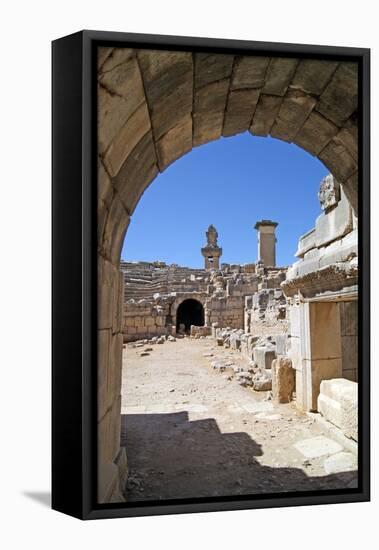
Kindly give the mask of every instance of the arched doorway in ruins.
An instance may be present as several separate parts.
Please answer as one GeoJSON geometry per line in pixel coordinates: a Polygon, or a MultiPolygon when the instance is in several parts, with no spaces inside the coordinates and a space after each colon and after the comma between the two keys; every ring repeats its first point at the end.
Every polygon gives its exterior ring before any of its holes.
{"type": "Polygon", "coordinates": [[[99,115],[98,210],[98,449],[99,502],[108,502],[116,498],[118,479],[122,475],[124,460],[120,447],[120,392],[122,341],[122,280],[119,270],[121,248],[131,217],[142,194],[159,173],[194,147],[218,139],[247,131],[256,136],[271,136],[297,145],[319,159],[341,183],[347,198],[356,214],[358,209],[358,91],[357,64],[348,60],[326,60],[215,54],[111,48],[100,48],[98,57],[99,83],[98,110],[99,115]]]}
{"type": "Polygon", "coordinates": [[[176,325],[178,333],[182,329],[184,324],[184,330],[187,335],[190,331],[191,325],[200,326],[204,326],[204,309],[202,303],[195,299],[185,299],[179,306],[177,310],[176,319],[176,325]]]}

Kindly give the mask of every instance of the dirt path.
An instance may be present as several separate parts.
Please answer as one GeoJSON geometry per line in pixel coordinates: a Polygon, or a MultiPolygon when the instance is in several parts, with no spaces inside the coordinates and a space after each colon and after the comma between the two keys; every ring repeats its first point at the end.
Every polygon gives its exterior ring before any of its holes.
{"type": "Polygon", "coordinates": [[[206,354],[230,356],[237,365],[242,359],[238,352],[215,347],[212,339],[195,340],[187,338],[173,342],[167,341],[161,345],[128,346],[124,351],[122,399],[122,443],[126,448],[130,473],[127,488],[128,501],[167,499],[230,495],[352,487],[356,486],[355,456],[332,438],[326,429],[306,415],[300,414],[293,405],[275,405],[266,399],[268,394],[241,387],[235,380],[227,380],[227,374],[215,373],[206,354]],[[146,348],[151,348],[147,355],[141,356],[146,348]]]}

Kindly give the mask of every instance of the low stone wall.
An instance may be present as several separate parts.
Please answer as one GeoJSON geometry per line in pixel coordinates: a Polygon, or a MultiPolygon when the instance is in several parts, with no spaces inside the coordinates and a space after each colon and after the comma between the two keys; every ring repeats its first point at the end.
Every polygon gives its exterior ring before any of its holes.
{"type": "Polygon", "coordinates": [[[172,334],[172,325],[169,314],[169,306],[165,306],[155,305],[144,300],[137,302],[129,302],[124,305],[123,338],[124,343],[142,339],[150,339],[155,336],[159,336],[172,334]]]}
{"type": "Polygon", "coordinates": [[[219,345],[223,345],[240,351],[247,360],[254,361],[259,367],[270,370],[272,361],[279,355],[285,355],[287,348],[287,334],[283,333],[275,335],[268,335],[262,336],[249,333],[245,333],[243,329],[220,328],[215,323],[212,327],[212,336],[217,339],[219,345]]]}
{"type": "Polygon", "coordinates": [[[168,266],[162,262],[121,262],[125,285],[125,296],[124,342],[164,335],[172,334],[172,325],[176,325],[176,315],[179,305],[186,299],[194,299],[201,302],[204,308],[204,324],[209,327],[215,322],[220,326],[241,329],[245,326],[246,333],[245,297],[255,295],[259,287],[269,290],[261,290],[262,296],[267,294],[268,299],[262,298],[262,302],[259,306],[259,312],[267,310],[267,319],[273,310],[272,321],[276,322],[279,317],[277,310],[278,303],[282,307],[282,291],[276,288],[285,277],[285,268],[266,268],[260,263],[257,273],[253,263],[245,266],[224,264],[221,270],[208,271],[183,267],[175,265],[168,266]],[[276,290],[270,290],[274,286],[276,290]]]}

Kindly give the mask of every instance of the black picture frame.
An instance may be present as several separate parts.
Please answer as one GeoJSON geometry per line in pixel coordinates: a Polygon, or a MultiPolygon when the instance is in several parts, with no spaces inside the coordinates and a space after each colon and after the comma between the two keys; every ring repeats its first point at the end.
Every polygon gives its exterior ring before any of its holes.
{"type": "Polygon", "coordinates": [[[53,280],[52,303],[52,506],[55,510],[83,519],[89,519],[181,513],[368,501],[370,497],[370,212],[370,53],[369,49],[152,35],[94,31],[85,30],[52,42],[52,156],[53,160],[52,177],[53,190],[52,203],[53,223],[52,276],[53,280]],[[359,388],[359,488],[306,493],[210,498],[153,503],[149,502],[100,505],[96,503],[96,386],[96,317],[97,309],[96,248],[96,116],[96,50],[97,46],[116,46],[232,53],[281,55],[314,58],[334,58],[358,61],[360,70],[359,87],[360,124],[359,147],[359,217],[360,221],[359,244],[360,271],[359,278],[359,357],[361,369],[359,388]]]}

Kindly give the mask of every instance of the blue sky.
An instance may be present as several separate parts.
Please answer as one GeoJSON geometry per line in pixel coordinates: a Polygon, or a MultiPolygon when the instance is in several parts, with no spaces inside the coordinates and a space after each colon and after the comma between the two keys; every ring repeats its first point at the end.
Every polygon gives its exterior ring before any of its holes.
{"type": "Polygon", "coordinates": [[[256,221],[263,218],[277,221],[277,265],[289,265],[293,262],[299,236],[314,226],[315,219],[321,212],[317,196],[320,181],[328,172],[320,161],[295,145],[271,138],[254,137],[248,132],[229,138],[223,138],[196,148],[175,162],[156,178],[142,196],[132,217],[122,251],[122,259],[151,261],[159,260],[191,267],[204,267],[200,249],[206,243],[205,231],[211,223],[218,229],[219,245],[223,248],[222,263],[249,263],[257,260],[257,232],[253,227],[256,221]]]}

